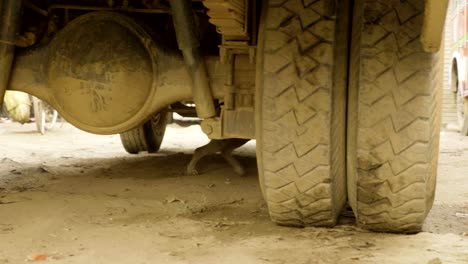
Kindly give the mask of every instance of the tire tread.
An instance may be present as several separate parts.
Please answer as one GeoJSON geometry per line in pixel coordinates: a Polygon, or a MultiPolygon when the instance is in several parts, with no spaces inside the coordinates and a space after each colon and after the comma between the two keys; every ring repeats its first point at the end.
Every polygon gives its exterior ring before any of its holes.
{"type": "Polygon", "coordinates": [[[349,111],[356,110],[356,114],[349,119],[350,130],[354,131],[349,139],[356,141],[348,144],[349,151],[354,152],[347,156],[354,158],[348,173],[348,194],[359,225],[369,230],[391,232],[418,232],[432,205],[436,177],[440,119],[440,98],[437,86],[439,78],[437,56],[423,51],[419,41],[419,37],[424,10],[424,0],[405,1],[380,1],[358,0],[355,12],[351,61],[351,83],[356,89],[350,99],[356,101],[349,111]]]}

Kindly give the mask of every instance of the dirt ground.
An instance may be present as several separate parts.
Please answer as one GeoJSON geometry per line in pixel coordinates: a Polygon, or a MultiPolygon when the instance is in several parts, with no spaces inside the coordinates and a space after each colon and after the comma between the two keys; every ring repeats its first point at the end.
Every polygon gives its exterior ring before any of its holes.
{"type": "Polygon", "coordinates": [[[248,172],[246,177],[237,176],[222,158],[215,156],[202,159],[199,176],[186,176],[184,171],[194,149],[208,141],[197,126],[183,127],[173,124],[168,127],[161,152],[156,154],[129,155],[123,150],[118,136],[98,136],[85,133],[65,124],[42,136],[35,132],[35,125],[0,124],[0,264],[43,260],[47,263],[127,263],[135,264],[166,263],[383,263],[468,263],[468,138],[463,138],[452,132],[442,132],[440,164],[436,201],[422,233],[414,235],[399,235],[368,232],[355,227],[351,212],[345,212],[340,224],[334,228],[291,228],[277,226],[270,222],[257,180],[255,153],[255,143],[251,142],[236,152],[248,172]]]}

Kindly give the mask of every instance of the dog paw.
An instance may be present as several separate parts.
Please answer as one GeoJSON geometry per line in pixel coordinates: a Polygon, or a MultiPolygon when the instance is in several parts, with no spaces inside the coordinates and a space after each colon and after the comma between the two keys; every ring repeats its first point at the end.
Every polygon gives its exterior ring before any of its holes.
{"type": "Polygon", "coordinates": [[[197,169],[193,168],[187,168],[186,173],[186,175],[190,176],[194,176],[199,175],[199,173],[197,169]]]}

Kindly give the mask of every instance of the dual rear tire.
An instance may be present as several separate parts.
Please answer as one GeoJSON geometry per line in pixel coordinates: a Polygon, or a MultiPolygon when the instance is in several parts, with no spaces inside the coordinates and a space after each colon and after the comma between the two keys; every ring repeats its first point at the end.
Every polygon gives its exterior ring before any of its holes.
{"type": "Polygon", "coordinates": [[[351,205],[358,225],[369,230],[392,232],[416,232],[420,230],[434,199],[440,120],[440,92],[437,88],[440,78],[437,55],[423,52],[419,39],[424,11],[424,0],[408,1],[383,1],[357,0],[352,8],[348,1],[321,0],[308,2],[288,0],[279,4],[274,1],[265,1],[259,43],[257,90],[257,155],[261,185],[272,220],[280,224],[299,226],[334,226],[346,202],[351,205]]]}

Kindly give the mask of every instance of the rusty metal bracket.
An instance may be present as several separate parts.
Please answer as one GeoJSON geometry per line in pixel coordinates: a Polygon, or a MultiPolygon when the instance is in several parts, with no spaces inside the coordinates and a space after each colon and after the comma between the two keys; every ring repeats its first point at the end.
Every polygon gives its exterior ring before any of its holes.
{"type": "Polygon", "coordinates": [[[255,76],[255,64],[250,61],[247,49],[241,49],[237,50],[231,50],[227,53],[224,61],[226,66],[224,90],[224,104],[221,108],[221,114],[219,118],[209,119],[204,120],[201,124],[202,130],[212,139],[237,138],[251,139],[255,137],[255,116],[254,112],[255,76]]]}
{"type": "Polygon", "coordinates": [[[238,54],[246,54],[249,56],[249,60],[251,63],[255,63],[256,55],[256,51],[257,47],[252,45],[248,45],[248,43],[246,42],[238,41],[240,42],[227,41],[223,41],[223,45],[219,45],[220,55],[220,62],[224,64],[229,62],[230,58],[232,58],[233,55],[238,54]]]}
{"type": "Polygon", "coordinates": [[[201,128],[204,133],[211,139],[241,138],[247,139],[251,139],[255,138],[255,113],[253,108],[238,108],[240,109],[230,110],[222,109],[220,118],[214,118],[206,119],[201,122],[201,128]]]}

